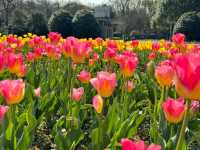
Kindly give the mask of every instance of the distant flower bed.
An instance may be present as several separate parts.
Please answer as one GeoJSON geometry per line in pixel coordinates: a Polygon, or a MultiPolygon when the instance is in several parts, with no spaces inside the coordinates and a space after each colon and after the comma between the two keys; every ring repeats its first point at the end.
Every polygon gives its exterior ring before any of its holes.
{"type": "Polygon", "coordinates": [[[48,149],[54,148],[63,150],[84,149],[100,150],[107,149],[138,150],[152,150],[171,149],[182,150],[187,148],[196,149],[199,144],[199,124],[200,116],[199,109],[200,89],[200,45],[196,44],[189,44],[185,42],[185,35],[178,33],[174,35],[170,41],[162,40],[158,41],[144,40],[135,40],[129,41],[105,39],[100,38],[92,39],[78,39],[74,37],[63,38],[59,33],[54,32],[50,32],[47,37],[34,35],[29,33],[21,37],[13,35],[0,35],[0,75],[1,79],[0,84],[1,101],[0,110],[0,132],[1,136],[0,140],[2,149],[18,149],[23,150],[31,148],[48,149]]]}

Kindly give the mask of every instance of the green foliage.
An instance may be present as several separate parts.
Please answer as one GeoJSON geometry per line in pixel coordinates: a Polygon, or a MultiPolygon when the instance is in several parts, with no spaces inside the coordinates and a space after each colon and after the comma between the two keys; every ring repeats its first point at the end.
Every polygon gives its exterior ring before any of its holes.
{"type": "Polygon", "coordinates": [[[39,35],[47,35],[48,31],[48,29],[46,21],[43,14],[38,12],[34,13],[33,13],[29,19],[28,23],[28,27],[27,25],[29,32],[39,35]]]}
{"type": "Polygon", "coordinates": [[[22,11],[20,10],[16,10],[13,14],[11,20],[12,18],[11,23],[8,28],[8,33],[10,33],[18,35],[22,35],[26,33],[27,33],[27,29],[26,24],[27,18],[26,14],[22,11]]]}
{"type": "Polygon", "coordinates": [[[66,11],[61,9],[62,10],[59,10],[53,13],[48,22],[49,31],[52,31],[61,33],[63,37],[71,36],[73,33],[72,17],[70,13],[66,11]]]}
{"type": "Polygon", "coordinates": [[[101,29],[95,18],[92,14],[92,13],[86,10],[82,10],[78,11],[75,15],[73,19],[74,31],[74,35],[79,38],[95,38],[101,36],[101,29]]]}
{"type": "Polygon", "coordinates": [[[187,12],[189,13],[185,13],[179,18],[174,27],[173,33],[184,33],[189,41],[198,40],[200,40],[200,27],[199,29],[200,23],[200,14],[198,17],[197,12],[187,12]]]}
{"type": "Polygon", "coordinates": [[[172,31],[173,26],[177,20],[183,13],[191,11],[199,11],[200,9],[200,5],[199,0],[158,0],[157,3],[156,12],[152,19],[152,26],[158,30],[163,33],[168,34],[172,31]]]}

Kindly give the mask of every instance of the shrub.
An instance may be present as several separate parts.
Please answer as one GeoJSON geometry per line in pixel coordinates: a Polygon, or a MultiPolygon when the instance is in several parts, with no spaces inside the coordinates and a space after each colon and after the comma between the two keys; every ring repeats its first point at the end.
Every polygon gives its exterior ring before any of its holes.
{"type": "Polygon", "coordinates": [[[14,12],[11,18],[11,23],[8,28],[8,33],[15,34],[20,36],[26,33],[27,33],[27,28],[26,26],[27,18],[26,14],[22,11],[21,10],[18,10],[14,11],[14,12]]]}
{"type": "Polygon", "coordinates": [[[27,25],[29,32],[39,35],[47,35],[48,33],[48,28],[44,15],[42,13],[36,12],[37,13],[33,13],[29,19],[28,23],[28,27],[27,25]]]}
{"type": "Polygon", "coordinates": [[[74,31],[74,35],[79,38],[95,38],[101,36],[101,29],[95,18],[92,14],[92,13],[86,10],[80,10],[79,12],[78,10],[73,19],[74,31]]]}
{"type": "Polygon", "coordinates": [[[194,11],[193,12],[189,12],[185,13],[182,15],[181,16],[176,23],[174,27],[173,33],[182,33],[186,35],[188,41],[200,40],[200,27],[199,29],[200,23],[200,13],[198,13],[194,11]]]}
{"type": "Polygon", "coordinates": [[[70,13],[66,11],[61,9],[62,10],[59,10],[54,13],[53,13],[48,22],[48,25],[49,31],[56,32],[57,32],[61,33],[63,37],[71,36],[73,33],[72,17],[70,13]]]}

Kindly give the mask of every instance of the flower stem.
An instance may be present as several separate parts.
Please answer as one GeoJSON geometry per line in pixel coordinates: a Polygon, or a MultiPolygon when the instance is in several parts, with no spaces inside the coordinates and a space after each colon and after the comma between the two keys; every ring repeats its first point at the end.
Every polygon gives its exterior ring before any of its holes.
{"type": "Polygon", "coordinates": [[[185,136],[185,130],[187,126],[188,120],[189,106],[189,100],[186,100],[186,108],[183,121],[182,124],[179,136],[176,148],[176,150],[182,150],[182,146],[185,136]]]}

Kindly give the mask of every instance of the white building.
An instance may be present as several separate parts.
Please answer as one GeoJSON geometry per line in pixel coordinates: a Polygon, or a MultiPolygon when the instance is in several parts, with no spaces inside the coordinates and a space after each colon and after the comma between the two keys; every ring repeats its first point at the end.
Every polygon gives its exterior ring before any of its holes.
{"type": "Polygon", "coordinates": [[[103,33],[103,37],[109,38],[113,36],[113,32],[111,20],[112,18],[112,9],[111,7],[106,5],[101,5],[103,6],[98,6],[94,8],[94,15],[98,22],[101,28],[103,33]]]}

